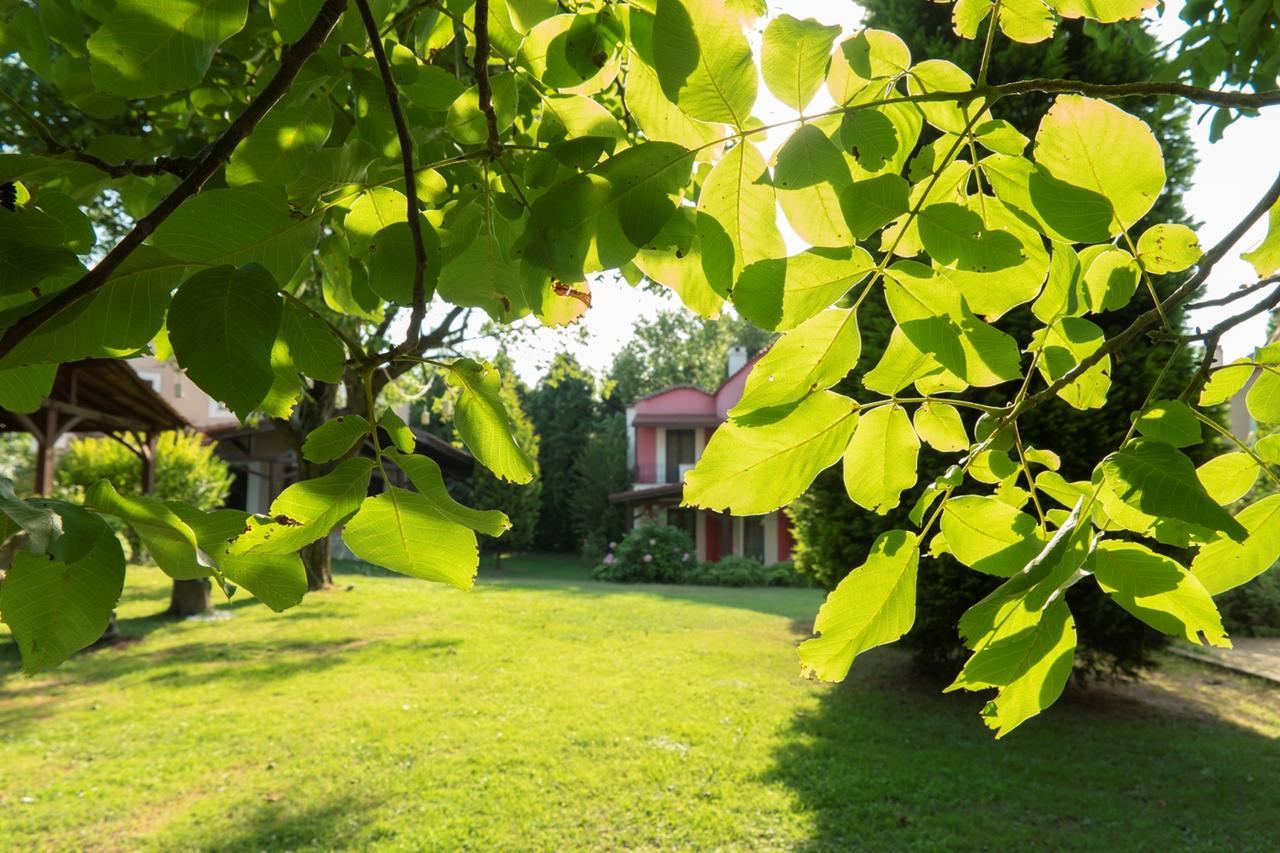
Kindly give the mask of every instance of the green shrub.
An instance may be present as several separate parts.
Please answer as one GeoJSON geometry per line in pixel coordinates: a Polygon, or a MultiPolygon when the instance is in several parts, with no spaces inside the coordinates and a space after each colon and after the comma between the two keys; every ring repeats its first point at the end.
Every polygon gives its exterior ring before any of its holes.
{"type": "Polygon", "coordinates": [[[716,562],[701,563],[687,570],[681,579],[681,583],[718,586],[741,587],[790,586],[810,586],[806,577],[799,573],[790,561],[764,565],[752,558],[740,556],[727,556],[716,562]]]}
{"type": "Polygon", "coordinates": [[[1230,634],[1240,636],[1280,637],[1280,572],[1273,568],[1248,583],[1217,596],[1215,600],[1222,615],[1224,624],[1230,634]]]}
{"type": "MultiPolygon", "coordinates": [[[[160,434],[156,448],[154,498],[166,501],[182,501],[200,510],[208,511],[222,506],[233,482],[233,476],[227,463],[214,453],[216,445],[195,432],[171,431],[160,434]]],[[[140,494],[142,481],[141,461],[136,454],[116,440],[106,437],[91,436],[72,440],[58,458],[55,474],[55,490],[58,495],[78,502],[83,499],[84,490],[100,479],[106,478],[123,494],[140,494]]],[[[132,528],[108,519],[124,536],[133,559],[141,559],[140,545],[132,528]]]]}
{"type": "Polygon", "coordinates": [[[618,545],[603,557],[601,563],[592,572],[596,579],[619,582],[664,583],[677,583],[685,572],[696,563],[694,544],[685,532],[676,527],[648,524],[637,527],[629,532],[618,545]]]}

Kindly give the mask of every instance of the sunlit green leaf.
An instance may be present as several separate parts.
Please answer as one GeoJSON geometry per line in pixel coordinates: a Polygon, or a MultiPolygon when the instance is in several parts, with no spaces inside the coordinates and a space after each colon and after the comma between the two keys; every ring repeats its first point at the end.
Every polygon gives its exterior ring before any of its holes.
{"type": "Polygon", "coordinates": [[[350,414],[336,417],[324,423],[310,432],[303,443],[302,450],[303,456],[310,461],[320,463],[328,462],[343,456],[361,439],[369,434],[370,426],[367,420],[359,415],[350,414]]]}
{"type": "Polygon", "coordinates": [[[878,407],[862,414],[844,455],[843,473],[846,490],[856,504],[882,515],[899,504],[902,492],[915,484],[917,479],[916,463],[919,450],[919,440],[904,409],[896,405],[878,407]]]}
{"type": "Polygon", "coordinates": [[[1218,610],[1202,583],[1175,560],[1152,551],[1141,543],[1109,541],[1098,544],[1091,569],[1101,588],[1128,612],[1161,632],[1201,645],[1201,636],[1209,645],[1230,647],[1218,610]]]}
{"type": "Polygon", "coordinates": [[[1247,531],[1247,539],[1237,541],[1224,537],[1203,546],[1191,563],[1191,571],[1212,596],[1246,583],[1274,566],[1280,558],[1280,495],[1273,494],[1260,499],[1241,510],[1233,519],[1247,531]]]}
{"type": "Polygon", "coordinates": [[[366,458],[354,458],[343,461],[333,471],[320,477],[300,481],[286,488],[272,502],[268,519],[252,518],[249,527],[231,546],[231,554],[289,554],[324,536],[354,513],[367,493],[374,461],[366,458]]]}
{"type": "Polygon", "coordinates": [[[461,589],[469,589],[473,584],[479,557],[474,532],[467,527],[442,517],[432,502],[422,495],[391,486],[383,493],[365,499],[343,531],[343,540],[357,557],[370,563],[413,577],[450,584],[461,589]]]}
{"type": "Polygon", "coordinates": [[[653,31],[653,50],[654,66],[666,96],[691,117],[705,121],[732,123],[740,127],[745,126],[757,95],[757,72],[752,52],[738,19],[722,0],[657,0],[653,31]]]}
{"type": "Polygon", "coordinates": [[[730,422],[716,429],[697,464],[685,477],[684,500],[686,505],[743,515],[764,514],[790,503],[806,490],[818,473],[833,464],[844,451],[857,420],[857,404],[848,398],[828,391],[821,391],[805,398],[793,409],[775,421],[757,424],[730,422]]]}
{"type": "Polygon", "coordinates": [[[528,483],[535,474],[535,462],[515,439],[513,422],[500,397],[501,379],[497,371],[491,364],[482,364],[469,359],[459,359],[451,364],[447,377],[449,383],[461,389],[454,413],[454,425],[466,446],[484,466],[502,479],[518,483],[528,483]]]}
{"type": "Polygon", "coordinates": [[[196,535],[187,524],[160,501],[150,497],[119,494],[108,480],[102,479],[93,484],[85,493],[85,507],[99,513],[114,516],[130,526],[159,567],[167,574],[176,579],[192,579],[206,576],[210,573],[208,557],[199,551],[196,535]]]}
{"type": "Polygon", "coordinates": [[[856,313],[853,309],[833,308],[814,316],[782,336],[754,366],[747,378],[742,397],[730,414],[736,417],[754,411],[793,403],[813,392],[830,388],[843,378],[856,364],[861,350],[861,342],[856,313]]]}
{"type": "Polygon", "coordinates": [[[1246,530],[1214,501],[1197,478],[1194,466],[1186,456],[1172,446],[1158,441],[1138,440],[1106,457],[1101,464],[1105,475],[1121,501],[1151,516],[1174,518],[1188,523],[1223,532],[1237,541],[1245,540],[1246,530]]]}
{"type": "Polygon", "coordinates": [[[914,534],[898,529],[880,535],[873,544],[866,562],[846,575],[819,610],[814,626],[816,636],[800,644],[799,653],[803,667],[822,680],[839,681],[845,677],[857,655],[869,649],[895,641],[910,629],[915,620],[916,578],[919,560],[919,542],[914,534]]]}
{"type": "Polygon", "coordinates": [[[1008,578],[1025,568],[1044,548],[1045,541],[1033,517],[993,497],[976,496],[950,498],[943,506],[940,528],[945,537],[949,552],[965,565],[978,571],[1008,578]]]}

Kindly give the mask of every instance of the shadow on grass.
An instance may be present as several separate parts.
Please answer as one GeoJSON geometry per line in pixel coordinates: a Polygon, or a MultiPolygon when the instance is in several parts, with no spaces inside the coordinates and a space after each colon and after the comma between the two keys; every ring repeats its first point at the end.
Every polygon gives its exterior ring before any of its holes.
{"type": "Polygon", "coordinates": [[[786,784],[794,793],[796,808],[812,822],[809,850],[1028,847],[1062,849],[1153,848],[1275,849],[1280,830],[1280,741],[1223,719],[1215,712],[1231,702],[1280,704],[1280,690],[1258,695],[1256,686],[1218,682],[1210,673],[1182,673],[1162,685],[1147,683],[1070,692],[1055,706],[997,743],[977,715],[985,697],[940,695],[941,684],[923,682],[912,675],[904,652],[884,648],[859,659],[847,683],[822,691],[815,711],[796,717],[785,732],[765,781],[786,784]],[[1196,680],[1210,685],[1219,705],[1187,699],[1196,680]]]}
{"type": "Polygon", "coordinates": [[[304,789],[294,789],[278,802],[262,802],[249,812],[239,811],[233,826],[214,843],[203,846],[202,850],[218,852],[313,849],[334,849],[344,846],[342,841],[358,836],[376,814],[379,803],[365,792],[350,792],[317,797],[318,801],[295,808],[292,804],[310,796],[304,789]]]}

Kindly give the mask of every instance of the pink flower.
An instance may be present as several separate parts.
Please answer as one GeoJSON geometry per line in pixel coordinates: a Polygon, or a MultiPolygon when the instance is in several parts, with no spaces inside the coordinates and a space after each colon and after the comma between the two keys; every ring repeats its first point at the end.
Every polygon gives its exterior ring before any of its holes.
{"type": "Polygon", "coordinates": [[[682,561],[686,562],[690,560],[690,555],[688,552],[684,552],[682,556],[682,561]]]}
{"type": "Polygon", "coordinates": [[[643,555],[643,561],[646,563],[651,563],[653,558],[651,554],[647,553],[643,555]]]}
{"type": "Polygon", "coordinates": [[[613,554],[606,554],[603,559],[603,564],[607,566],[611,565],[615,562],[615,558],[613,554]]]}
{"type": "Polygon", "coordinates": [[[608,546],[611,551],[617,547],[617,543],[613,541],[610,541],[608,546]]]}

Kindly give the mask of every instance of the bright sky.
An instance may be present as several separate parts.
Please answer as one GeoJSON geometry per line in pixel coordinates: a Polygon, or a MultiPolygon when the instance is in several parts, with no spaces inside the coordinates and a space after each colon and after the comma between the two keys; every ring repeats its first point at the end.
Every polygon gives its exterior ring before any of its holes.
{"type": "MultiPolygon", "coordinates": [[[[1265,112],[1258,118],[1239,120],[1229,128],[1222,140],[1212,146],[1208,140],[1209,115],[1194,112],[1192,133],[1201,161],[1184,203],[1191,215],[1203,223],[1199,233],[1202,245],[1210,246],[1228,232],[1254,203],[1280,166],[1280,111],[1265,112]]],[[[652,316],[665,307],[680,307],[679,300],[635,289],[610,277],[592,283],[593,305],[583,320],[568,329],[537,329],[527,334],[515,350],[523,379],[532,383],[557,351],[565,349],[575,354],[581,363],[601,375],[607,371],[617,351],[627,342],[636,319],[652,316]]],[[[770,17],[785,13],[798,17],[815,17],[825,23],[839,23],[848,35],[858,27],[862,10],[847,0],[770,0],[770,17]]],[[[1223,262],[1219,263],[1209,279],[1208,296],[1221,296],[1256,279],[1250,266],[1239,259],[1240,252],[1253,247],[1264,237],[1265,221],[1258,224],[1223,262]]],[[[1265,314],[1239,326],[1221,341],[1227,360],[1246,354],[1265,339],[1265,314]]],[[[1157,37],[1171,44],[1185,28],[1178,18],[1182,0],[1169,0],[1161,17],[1152,12],[1157,37]]],[[[791,118],[795,114],[772,97],[761,81],[755,115],[767,123],[791,118]]],[[[1248,306],[1248,299],[1225,307],[1204,309],[1191,315],[1190,325],[1206,327],[1248,306]]],[[[786,128],[755,139],[767,158],[789,133],[786,128]]],[[[491,355],[496,346],[492,341],[477,341],[470,348],[483,357],[491,355]]],[[[805,248],[780,219],[791,252],[805,248]]],[[[809,111],[817,111],[831,104],[824,88],[809,111]]],[[[761,20],[752,36],[756,49],[767,18],[761,20]]]]}

